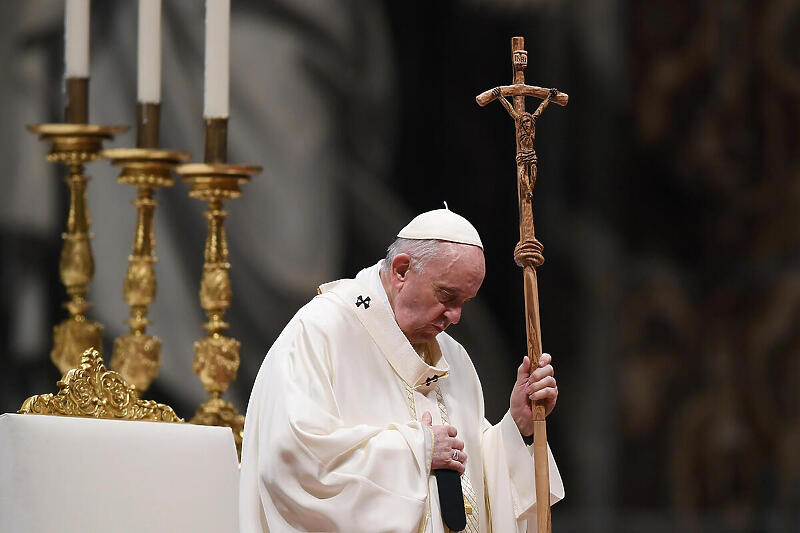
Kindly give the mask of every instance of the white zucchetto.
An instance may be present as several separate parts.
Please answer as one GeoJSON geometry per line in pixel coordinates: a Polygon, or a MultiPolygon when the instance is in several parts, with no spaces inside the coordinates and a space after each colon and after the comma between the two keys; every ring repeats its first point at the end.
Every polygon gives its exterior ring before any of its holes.
{"type": "Polygon", "coordinates": [[[398,233],[397,237],[402,238],[420,240],[434,239],[477,246],[484,249],[478,233],[474,226],[465,218],[445,208],[429,211],[421,214],[416,217],[398,233]]]}

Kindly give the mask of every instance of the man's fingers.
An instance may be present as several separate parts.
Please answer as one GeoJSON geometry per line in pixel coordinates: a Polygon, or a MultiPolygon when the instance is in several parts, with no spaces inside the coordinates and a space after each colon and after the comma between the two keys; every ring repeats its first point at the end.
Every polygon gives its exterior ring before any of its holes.
{"type": "Polygon", "coordinates": [[[554,376],[554,370],[552,365],[548,365],[535,369],[533,373],[532,372],[527,382],[532,383],[541,380],[548,376],[554,376]]]}
{"type": "Polygon", "coordinates": [[[460,450],[455,450],[455,448],[453,453],[450,457],[451,461],[460,463],[464,464],[467,460],[467,455],[464,451],[460,450]]]}
{"type": "Polygon", "coordinates": [[[451,458],[449,462],[449,468],[457,471],[461,474],[463,474],[465,470],[465,466],[461,459],[462,459],[463,452],[459,452],[459,460],[455,460],[451,458]]]}
{"type": "Polygon", "coordinates": [[[528,378],[530,371],[530,360],[528,356],[524,356],[522,364],[518,367],[517,380],[524,380],[528,378]]]}
{"type": "Polygon", "coordinates": [[[527,386],[526,393],[529,395],[542,389],[547,387],[554,388],[556,387],[556,382],[555,378],[551,376],[548,376],[544,378],[531,384],[527,386]]]}
{"type": "Polygon", "coordinates": [[[448,436],[452,437],[456,437],[458,432],[456,428],[455,427],[451,425],[447,425],[446,427],[448,435],[448,436]]]}
{"type": "Polygon", "coordinates": [[[542,354],[539,359],[538,364],[539,367],[543,367],[551,363],[552,361],[552,357],[547,353],[542,353],[542,354]]]}
{"type": "Polygon", "coordinates": [[[430,412],[426,411],[422,416],[421,420],[422,424],[428,426],[432,426],[432,416],[430,412]]]}
{"type": "MultiPolygon", "coordinates": [[[[451,437],[447,438],[443,437],[441,440],[437,438],[435,452],[434,450],[433,469],[443,468],[457,471],[462,474],[465,470],[463,465],[467,460],[467,455],[463,450],[464,446],[464,442],[459,439],[451,437]]],[[[436,430],[447,427],[448,426],[435,426],[436,430]]]]}
{"type": "Polygon", "coordinates": [[[556,398],[558,394],[557,387],[547,387],[529,394],[529,398],[534,401],[541,400],[549,398],[556,398]]]}

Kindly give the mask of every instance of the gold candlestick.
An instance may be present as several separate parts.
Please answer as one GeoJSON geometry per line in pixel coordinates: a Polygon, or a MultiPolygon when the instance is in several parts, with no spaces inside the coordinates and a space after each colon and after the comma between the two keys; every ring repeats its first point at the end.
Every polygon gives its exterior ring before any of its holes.
{"type": "Polygon", "coordinates": [[[83,174],[84,164],[99,159],[103,141],[128,130],[128,126],[102,126],[85,123],[88,119],[88,78],[72,78],[66,80],[67,102],[64,112],[69,123],[60,123],[29,125],[26,129],[38,135],[40,139],[53,144],[47,157],[48,161],[66,165],[69,173],[65,179],[70,191],[70,201],[66,232],[61,236],[64,240],[59,267],[61,281],[65,285],[69,299],[65,304],[71,316],[54,327],[54,340],[51,359],[63,374],[79,365],[81,354],[88,348],[102,349],[103,328],[101,324],[88,320],[85,314],[90,305],[86,297],[94,271],[94,262],[91,249],[90,217],[86,193],[88,177],[83,174]]]}
{"type": "Polygon", "coordinates": [[[158,374],[161,362],[160,356],[161,340],[146,333],[148,308],[156,297],[156,280],[154,265],[157,260],[154,253],[155,245],[153,218],[157,203],[154,198],[155,189],[175,185],[171,172],[176,165],[189,159],[189,153],[158,149],[159,104],[141,104],[137,106],[138,114],[137,148],[106,149],[102,154],[114,164],[123,167],[117,182],[137,187],[138,193],[134,203],[137,213],[132,250],[123,286],[123,297],[130,307],[130,316],[126,321],[131,331],[115,339],[111,361],[111,366],[133,384],[138,394],[146,390],[158,374]]]}
{"type": "Polygon", "coordinates": [[[224,222],[227,213],[223,208],[223,201],[241,196],[240,184],[248,182],[250,177],[260,172],[262,167],[226,164],[227,119],[206,119],[206,146],[205,163],[194,163],[177,166],[176,172],[182,176],[183,181],[191,184],[190,197],[208,202],[208,209],[205,214],[209,226],[205,246],[203,272],[199,294],[201,305],[209,319],[203,326],[207,333],[206,337],[194,343],[194,359],[192,368],[211,398],[199,407],[190,423],[232,427],[237,448],[240,454],[244,423],[244,418],[232,404],[222,399],[222,394],[235,379],[240,362],[239,353],[240,342],[234,338],[224,336],[222,332],[230,326],[224,320],[224,314],[231,303],[232,293],[229,275],[228,250],[224,222]]]}

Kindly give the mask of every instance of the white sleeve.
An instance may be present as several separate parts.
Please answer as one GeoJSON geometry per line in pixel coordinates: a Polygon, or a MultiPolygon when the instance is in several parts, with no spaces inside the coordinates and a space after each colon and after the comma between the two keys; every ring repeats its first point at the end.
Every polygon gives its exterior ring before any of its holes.
{"type": "MultiPolygon", "coordinates": [[[[481,449],[485,478],[485,487],[491,511],[491,520],[494,531],[512,531],[525,532],[529,519],[535,528],[536,506],[536,497],[533,455],[533,448],[526,446],[510,413],[508,411],[499,424],[492,426],[485,420],[481,449]]],[[[550,489],[550,505],[564,498],[564,489],[562,480],[551,451],[548,445],[548,454],[550,489]]]]}

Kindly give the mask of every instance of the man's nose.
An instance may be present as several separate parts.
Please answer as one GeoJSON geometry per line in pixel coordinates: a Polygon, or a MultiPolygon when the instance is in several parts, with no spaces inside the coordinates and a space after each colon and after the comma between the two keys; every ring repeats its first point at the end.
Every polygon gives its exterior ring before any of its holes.
{"type": "Polygon", "coordinates": [[[460,321],[461,313],[461,307],[452,307],[454,308],[447,309],[444,314],[450,324],[456,324],[460,321]]]}

